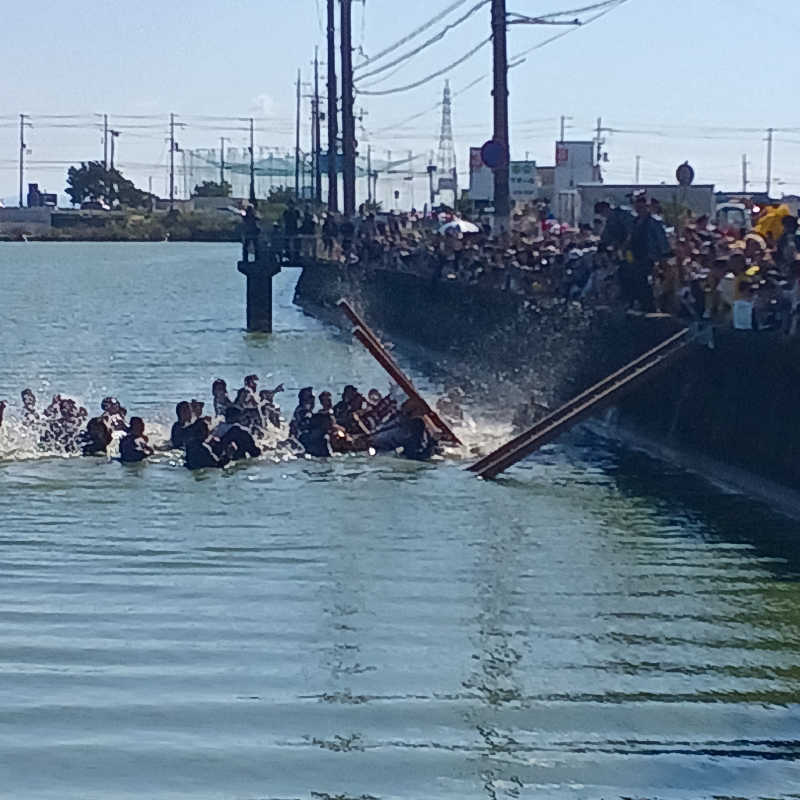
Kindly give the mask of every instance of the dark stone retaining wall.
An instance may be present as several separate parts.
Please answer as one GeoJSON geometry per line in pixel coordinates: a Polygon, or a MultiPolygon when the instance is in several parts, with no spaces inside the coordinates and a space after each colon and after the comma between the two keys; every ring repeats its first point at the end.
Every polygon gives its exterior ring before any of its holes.
{"type": "MultiPolygon", "coordinates": [[[[295,302],[309,311],[348,325],[335,308],[340,297],[349,298],[371,326],[389,338],[400,339],[426,348],[440,369],[505,416],[533,396],[540,416],[659,343],[682,327],[677,320],[633,318],[617,312],[585,309],[563,302],[533,306],[526,298],[510,293],[449,282],[433,282],[411,274],[352,266],[321,264],[304,268],[296,289],[295,302]]],[[[796,489],[800,488],[800,342],[776,334],[728,331],[718,332],[714,351],[697,345],[690,355],[619,403],[619,420],[669,445],[690,448],[796,489]]]]}

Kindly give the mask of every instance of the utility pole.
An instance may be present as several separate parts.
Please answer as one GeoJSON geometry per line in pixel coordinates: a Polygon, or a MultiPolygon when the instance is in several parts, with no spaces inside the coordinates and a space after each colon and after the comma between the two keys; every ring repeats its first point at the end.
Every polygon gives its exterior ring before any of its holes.
{"type": "Polygon", "coordinates": [[[174,130],[175,128],[174,113],[170,113],[170,164],[169,187],[169,196],[170,210],[174,210],[174,164],[175,142],[174,130]]]}
{"type": "Polygon", "coordinates": [[[249,146],[250,166],[249,201],[254,207],[256,203],[255,180],[254,147],[254,120],[252,116],[249,120],[250,128],[250,142],[249,146]]]}
{"type": "Polygon", "coordinates": [[[602,118],[598,117],[597,121],[596,136],[597,147],[596,158],[598,169],[602,161],[603,154],[602,149],[603,144],[605,143],[602,137],[603,131],[602,122],[602,118]]]}
{"type": "Polygon", "coordinates": [[[508,228],[510,212],[509,165],[510,154],[508,112],[508,98],[507,27],[506,0],[492,0],[491,11],[491,19],[493,46],[493,140],[502,146],[503,151],[501,163],[494,169],[494,201],[496,226],[508,228]]]}
{"type": "Polygon", "coordinates": [[[23,189],[24,185],[24,159],[26,147],[24,139],[24,130],[27,123],[25,122],[27,114],[20,114],[19,145],[19,207],[23,209],[24,205],[23,189]]]}
{"type": "Polygon", "coordinates": [[[635,185],[638,186],[640,185],[640,172],[641,156],[637,154],[636,158],[635,175],[635,185]]]}
{"type": "Polygon", "coordinates": [[[224,149],[226,141],[230,141],[229,137],[220,137],[220,187],[225,181],[224,173],[225,167],[225,151],[224,149]]]}
{"type": "Polygon", "coordinates": [[[743,193],[747,193],[749,181],[748,180],[748,164],[747,155],[743,153],[742,158],[742,189],[743,193]]]}
{"type": "Polygon", "coordinates": [[[103,139],[104,147],[104,169],[108,171],[108,133],[109,135],[108,126],[108,115],[104,113],[103,117],[104,133],[103,139]]]}
{"type": "Polygon", "coordinates": [[[301,70],[298,68],[296,86],[296,130],[295,153],[295,198],[299,200],[300,194],[300,133],[301,93],[301,70]]]}
{"type": "Polygon", "coordinates": [[[321,122],[319,88],[319,68],[318,47],[315,47],[314,78],[314,87],[315,129],[314,170],[315,201],[318,205],[322,205],[321,164],[320,156],[321,154],[321,122]]]}
{"type": "Polygon", "coordinates": [[[766,184],[766,192],[768,199],[771,193],[772,175],[773,143],[774,129],[770,127],[767,131],[767,161],[766,184]]]}
{"type": "Polygon", "coordinates": [[[342,84],[342,128],[343,150],[343,210],[346,217],[350,218],[355,215],[356,153],[353,85],[352,44],[351,16],[352,12],[352,0],[341,0],[341,21],[340,25],[342,84]]]}
{"type": "Polygon", "coordinates": [[[327,57],[328,135],[328,210],[334,213],[338,211],[338,188],[337,141],[338,134],[337,97],[335,30],[335,0],[327,0],[327,57]]]}

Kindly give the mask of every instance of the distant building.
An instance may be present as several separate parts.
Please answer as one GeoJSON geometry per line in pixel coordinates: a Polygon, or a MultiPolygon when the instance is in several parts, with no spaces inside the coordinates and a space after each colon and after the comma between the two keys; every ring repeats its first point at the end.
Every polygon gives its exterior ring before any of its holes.
{"type": "Polygon", "coordinates": [[[57,208],[57,195],[54,193],[47,193],[40,191],[38,183],[28,183],[27,208],[43,208],[41,207],[53,208],[57,208]]]}

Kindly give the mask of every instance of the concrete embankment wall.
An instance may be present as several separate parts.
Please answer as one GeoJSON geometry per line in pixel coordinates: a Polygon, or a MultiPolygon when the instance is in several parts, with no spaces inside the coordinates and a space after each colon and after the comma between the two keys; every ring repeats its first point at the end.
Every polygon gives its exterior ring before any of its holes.
{"type": "MultiPolygon", "coordinates": [[[[336,320],[335,303],[343,296],[355,303],[369,324],[391,338],[406,340],[432,350],[441,369],[506,416],[533,397],[540,416],[651,348],[683,326],[671,318],[645,319],[599,310],[590,311],[562,302],[535,305],[519,295],[450,282],[430,282],[414,275],[357,266],[343,267],[322,264],[304,269],[296,289],[296,304],[336,320]]],[[[725,331],[717,334],[714,351],[697,345],[687,357],[619,403],[619,425],[631,427],[672,447],[683,447],[751,471],[795,489],[800,489],[800,420],[795,412],[800,396],[800,343],[769,333],[725,331]]]]}

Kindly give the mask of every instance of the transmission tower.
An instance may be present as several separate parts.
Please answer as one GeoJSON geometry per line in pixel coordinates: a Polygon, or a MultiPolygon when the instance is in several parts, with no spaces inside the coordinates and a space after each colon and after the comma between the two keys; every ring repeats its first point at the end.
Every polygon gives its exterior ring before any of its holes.
{"type": "Polygon", "coordinates": [[[452,117],[451,94],[448,80],[446,80],[443,93],[441,130],[438,149],[438,156],[439,190],[447,189],[454,191],[454,200],[457,199],[457,168],[452,126],[452,117]]]}

